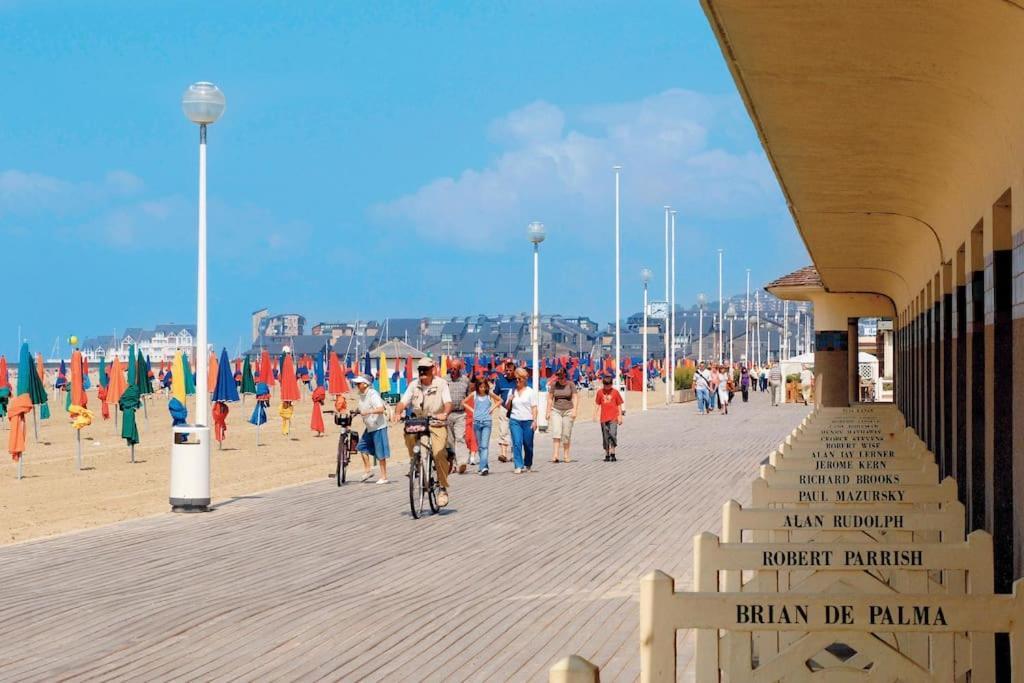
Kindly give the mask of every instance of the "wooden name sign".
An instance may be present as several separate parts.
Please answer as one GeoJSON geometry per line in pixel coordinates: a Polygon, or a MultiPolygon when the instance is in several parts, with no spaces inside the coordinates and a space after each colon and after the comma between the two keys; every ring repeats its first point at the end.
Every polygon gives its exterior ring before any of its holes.
{"type": "MultiPolygon", "coordinates": [[[[727,656],[721,656],[718,637],[696,651],[696,682],[717,683],[723,671],[732,683],[744,681],[809,680],[813,663],[822,668],[834,664],[820,654],[837,642],[857,651],[857,661],[836,662],[834,679],[825,671],[817,671],[821,680],[951,681],[955,680],[954,639],[956,633],[1010,633],[1014,682],[1024,682],[1024,583],[1015,582],[1013,595],[869,594],[676,593],[673,579],[662,572],[653,572],[642,578],[640,600],[641,682],[675,681],[677,629],[725,631],[734,637],[727,656]],[[755,631],[800,632],[799,639],[770,660],[760,659],[754,669],[750,634],[755,631]],[[929,633],[931,658],[922,665],[872,634],[929,633]]],[[[993,657],[976,657],[970,661],[971,681],[995,681],[993,657]]]]}
{"type": "Polygon", "coordinates": [[[803,471],[788,469],[781,471],[771,465],[761,465],[760,476],[771,486],[794,486],[807,487],[830,486],[859,487],[865,485],[905,486],[910,485],[936,485],[939,481],[938,466],[934,463],[925,463],[915,469],[896,470],[877,467],[879,463],[871,460],[843,461],[819,460],[812,463],[816,465],[850,465],[850,468],[828,467],[819,467],[811,471],[803,471]]]}
{"type": "Polygon", "coordinates": [[[787,542],[795,533],[803,540],[825,539],[852,532],[859,532],[874,540],[892,535],[913,541],[938,536],[935,540],[947,543],[958,543],[964,540],[965,516],[964,506],[956,501],[945,504],[941,510],[923,510],[901,505],[882,505],[866,507],[843,506],[811,509],[745,508],[733,499],[723,505],[723,540],[728,543],[740,543],[743,538],[743,531],[772,531],[772,541],[787,542]]]}
{"type": "Polygon", "coordinates": [[[772,486],[762,478],[755,479],[752,485],[752,499],[754,507],[761,507],[773,504],[795,504],[799,503],[816,504],[880,503],[939,504],[952,502],[957,499],[956,481],[948,477],[937,485],[836,485],[780,487],[772,486]]]}
{"type": "Polygon", "coordinates": [[[911,456],[905,457],[896,456],[891,458],[856,455],[849,451],[829,452],[815,452],[816,457],[803,457],[794,455],[784,456],[776,451],[769,455],[769,464],[781,471],[789,470],[806,472],[831,471],[859,472],[881,470],[919,470],[935,462],[924,458],[911,456]]]}

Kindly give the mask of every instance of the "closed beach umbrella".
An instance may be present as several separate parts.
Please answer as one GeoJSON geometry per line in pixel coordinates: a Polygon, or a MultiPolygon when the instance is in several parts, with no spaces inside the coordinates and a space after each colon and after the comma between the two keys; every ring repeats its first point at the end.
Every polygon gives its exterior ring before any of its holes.
{"type": "Polygon", "coordinates": [[[328,378],[329,386],[329,390],[332,395],[348,394],[350,390],[345,372],[342,368],[337,353],[331,352],[329,362],[329,374],[328,378]]]}
{"type": "Polygon", "coordinates": [[[281,369],[281,380],[280,400],[293,402],[300,400],[300,396],[298,384],[295,372],[294,361],[291,354],[286,354],[281,369]]]}
{"type": "Polygon", "coordinates": [[[440,376],[443,377],[448,374],[448,367],[447,358],[446,354],[441,356],[440,372],[440,376]]]}
{"type": "Polygon", "coordinates": [[[149,367],[149,363],[140,350],[137,353],[137,359],[136,363],[137,371],[137,378],[135,383],[139,390],[140,395],[144,396],[153,393],[151,378],[152,373],[149,367]]]}
{"type": "Polygon", "coordinates": [[[217,365],[218,371],[213,391],[213,404],[212,414],[214,425],[214,437],[221,445],[226,435],[226,420],[229,410],[226,402],[235,402],[239,400],[238,390],[232,372],[226,348],[222,350],[220,359],[217,365]]]}
{"type": "Polygon", "coordinates": [[[322,386],[318,386],[311,394],[311,398],[313,406],[311,417],[311,429],[315,432],[317,436],[321,436],[325,430],[322,414],[322,407],[326,398],[326,391],[322,386]]]}
{"type": "Polygon", "coordinates": [[[128,384],[119,398],[118,404],[123,414],[121,429],[121,436],[131,448],[131,462],[135,463],[134,452],[134,447],[140,440],[135,416],[137,409],[141,406],[139,388],[134,384],[128,384]]]}
{"type": "Polygon", "coordinates": [[[6,357],[0,354],[0,388],[8,387],[10,386],[9,381],[8,365],[6,357]]]}
{"type": "Polygon", "coordinates": [[[101,357],[100,362],[98,369],[98,373],[99,385],[104,388],[106,388],[109,382],[107,368],[106,364],[105,357],[101,357]]]}
{"type": "Polygon", "coordinates": [[[371,377],[373,376],[372,367],[371,357],[369,353],[370,352],[366,352],[364,358],[364,372],[367,376],[371,377]]]}
{"type": "MultiPolygon", "coordinates": [[[[219,370],[219,362],[215,355],[211,351],[208,362],[208,367],[207,388],[214,387],[216,386],[219,370]]],[[[226,362],[226,353],[223,356],[226,362]]],[[[230,369],[229,365],[226,366],[230,369]]]]}
{"type": "Polygon", "coordinates": [[[266,384],[268,389],[274,386],[274,377],[269,353],[266,349],[261,354],[259,368],[259,375],[257,379],[257,383],[262,383],[266,384]]]}
{"type": "Polygon", "coordinates": [[[19,365],[17,390],[14,395],[18,396],[28,394],[33,405],[39,405],[45,403],[47,399],[46,391],[41,378],[37,370],[37,366],[33,364],[27,342],[22,347],[19,365]]]}
{"type": "Polygon", "coordinates": [[[72,405],[76,405],[84,408],[87,404],[87,396],[84,381],[85,373],[83,357],[80,351],[74,350],[71,357],[70,380],[70,392],[72,405]]]}
{"type": "Polygon", "coordinates": [[[382,393],[391,393],[391,388],[390,373],[388,367],[386,355],[382,352],[380,357],[379,378],[379,391],[382,393]]]}
{"type": "Polygon", "coordinates": [[[215,379],[212,400],[219,402],[235,402],[239,401],[239,394],[231,370],[230,361],[225,347],[221,353],[220,359],[217,366],[218,372],[215,379]]]}
{"type": "Polygon", "coordinates": [[[9,451],[12,457],[18,464],[18,479],[22,479],[22,455],[25,449],[25,416],[33,410],[33,406],[45,403],[46,398],[45,389],[34,366],[27,342],[21,348],[19,363],[17,389],[8,406],[8,416],[10,423],[10,432],[8,446],[9,451]]]}
{"type": "Polygon", "coordinates": [[[62,358],[58,372],[57,378],[55,384],[55,388],[64,388],[67,384],[67,371],[65,362],[62,358]]]}
{"type": "Polygon", "coordinates": [[[110,373],[107,389],[107,402],[113,404],[117,404],[127,385],[125,378],[124,369],[119,358],[116,355],[111,364],[110,373]]]}
{"type": "Polygon", "coordinates": [[[173,360],[171,371],[171,396],[175,398],[180,403],[184,405],[186,401],[185,373],[184,368],[183,354],[179,351],[177,351],[173,360]]]}
{"type": "Polygon", "coordinates": [[[314,362],[314,375],[316,379],[316,383],[317,387],[325,387],[325,375],[324,360],[322,355],[318,354],[314,362]]]}
{"type": "Polygon", "coordinates": [[[241,394],[256,394],[256,388],[249,357],[246,356],[242,367],[241,390],[241,394]]]}
{"type": "Polygon", "coordinates": [[[195,380],[193,372],[192,372],[187,354],[182,354],[182,371],[184,382],[186,395],[195,395],[195,380]]]}

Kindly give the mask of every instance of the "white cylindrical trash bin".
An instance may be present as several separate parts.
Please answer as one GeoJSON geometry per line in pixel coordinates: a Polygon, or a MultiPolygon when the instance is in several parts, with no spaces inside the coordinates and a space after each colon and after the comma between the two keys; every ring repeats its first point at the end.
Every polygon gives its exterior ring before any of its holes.
{"type": "Polygon", "coordinates": [[[173,431],[173,442],[171,454],[170,491],[170,503],[174,512],[201,512],[209,510],[210,498],[210,428],[201,426],[174,426],[173,431]]]}

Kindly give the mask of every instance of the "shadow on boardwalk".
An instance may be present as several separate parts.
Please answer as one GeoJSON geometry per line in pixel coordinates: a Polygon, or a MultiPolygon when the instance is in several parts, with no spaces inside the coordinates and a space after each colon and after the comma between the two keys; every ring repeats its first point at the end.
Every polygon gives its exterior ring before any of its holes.
{"type": "Polygon", "coordinates": [[[550,439],[539,434],[535,474],[517,476],[495,459],[491,477],[453,476],[451,511],[416,521],[409,518],[404,475],[394,472],[391,486],[351,484],[338,489],[332,479],[234,500],[208,515],[162,516],[0,549],[0,677],[10,680],[96,679],[176,680],[546,680],[547,667],[564,654],[577,653],[600,665],[604,682],[638,678],[637,589],[640,575],[656,567],[686,582],[691,573],[691,537],[700,530],[720,528],[720,504],[731,496],[745,501],[755,467],[806,412],[802,405],[771,409],[759,394],[748,404],[738,404],[729,416],[698,417],[690,404],[628,415],[621,433],[620,463],[602,463],[597,425],[585,422],[576,429],[572,463],[550,464],[550,439]]]}

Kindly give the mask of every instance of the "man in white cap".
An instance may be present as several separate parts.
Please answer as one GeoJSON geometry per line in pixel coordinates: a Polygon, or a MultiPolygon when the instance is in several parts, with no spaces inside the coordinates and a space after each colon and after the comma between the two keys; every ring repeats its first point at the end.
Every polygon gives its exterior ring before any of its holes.
{"type": "MultiPolygon", "coordinates": [[[[359,440],[357,450],[365,459],[371,456],[377,461],[380,469],[380,477],[376,483],[381,484],[389,483],[387,476],[387,460],[390,454],[389,449],[386,410],[386,405],[379,393],[373,388],[370,378],[364,375],[355,376],[353,381],[359,394],[358,410],[364,424],[364,431],[359,440]]],[[[364,476],[363,481],[367,480],[370,476],[364,476]]]]}
{"type": "MultiPolygon", "coordinates": [[[[452,409],[452,399],[447,381],[435,376],[436,367],[433,358],[425,357],[418,361],[417,366],[418,379],[410,383],[395,410],[394,415],[396,420],[403,416],[407,407],[411,407],[414,417],[423,418],[430,417],[430,442],[436,465],[438,481],[440,489],[437,499],[440,506],[448,505],[448,473],[450,468],[447,451],[447,419],[452,409]]],[[[405,434],[405,441],[411,460],[418,436],[414,435],[405,434]]]]}

